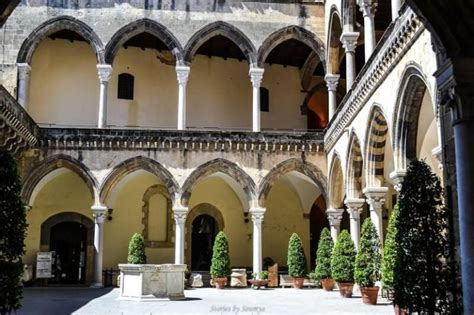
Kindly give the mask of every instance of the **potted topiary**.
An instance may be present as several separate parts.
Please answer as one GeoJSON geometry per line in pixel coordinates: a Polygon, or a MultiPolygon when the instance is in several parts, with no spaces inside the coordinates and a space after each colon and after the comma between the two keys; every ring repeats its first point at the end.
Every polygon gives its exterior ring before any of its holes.
{"type": "Polygon", "coordinates": [[[135,233],[132,237],[130,243],[129,242],[128,253],[127,262],[130,264],[146,264],[146,260],[145,247],[144,240],[141,234],[137,233],[135,233]]]}
{"type": "Polygon", "coordinates": [[[351,297],[354,283],[354,262],[356,253],[354,244],[349,234],[345,229],[338,236],[334,249],[331,261],[331,271],[333,279],[337,282],[342,297],[351,297]]]}
{"type": "Polygon", "coordinates": [[[266,287],[264,286],[268,285],[268,273],[267,271],[263,271],[258,273],[253,273],[252,278],[253,279],[249,280],[250,284],[251,284],[252,288],[256,289],[260,289],[262,287],[266,287]]]}
{"type": "Polygon", "coordinates": [[[287,260],[289,276],[293,277],[293,287],[299,289],[303,288],[304,279],[306,275],[306,261],[303,248],[300,237],[295,233],[293,233],[290,238],[289,242],[288,253],[288,258],[287,260]]]}
{"type": "Polygon", "coordinates": [[[394,268],[396,256],[397,246],[395,239],[397,231],[396,230],[396,225],[398,210],[398,203],[393,209],[389,220],[385,242],[381,267],[382,287],[387,294],[388,300],[393,300],[393,295],[394,287],[393,289],[394,268]]]}
{"type": "Polygon", "coordinates": [[[367,218],[364,222],[362,228],[361,239],[359,249],[357,253],[355,264],[355,281],[360,287],[363,303],[374,305],[377,303],[377,299],[379,287],[375,285],[376,281],[380,280],[380,264],[381,260],[379,235],[378,235],[375,227],[370,218],[367,218]]]}
{"type": "Polygon", "coordinates": [[[222,231],[217,234],[214,244],[213,249],[212,261],[210,271],[211,277],[212,275],[213,282],[218,289],[224,289],[227,283],[227,279],[231,273],[228,241],[226,235],[222,231]]]}
{"type": "Polygon", "coordinates": [[[321,283],[322,287],[327,291],[332,291],[335,283],[332,277],[331,272],[331,258],[334,245],[329,229],[324,228],[321,233],[317,251],[316,266],[314,274],[314,278],[321,283]]]}

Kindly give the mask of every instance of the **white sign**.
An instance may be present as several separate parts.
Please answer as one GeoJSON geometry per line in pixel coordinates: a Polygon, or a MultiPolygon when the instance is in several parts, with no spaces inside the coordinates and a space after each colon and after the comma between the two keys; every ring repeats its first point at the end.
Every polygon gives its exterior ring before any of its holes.
{"type": "Polygon", "coordinates": [[[52,252],[38,252],[37,255],[36,276],[36,278],[52,278],[52,252]]]}

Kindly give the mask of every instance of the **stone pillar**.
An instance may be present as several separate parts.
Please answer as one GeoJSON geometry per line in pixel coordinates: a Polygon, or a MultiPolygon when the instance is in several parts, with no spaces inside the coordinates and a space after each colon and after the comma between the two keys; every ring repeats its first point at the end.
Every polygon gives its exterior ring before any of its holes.
{"type": "Polygon", "coordinates": [[[365,58],[366,63],[371,56],[371,55],[375,48],[376,42],[375,37],[375,33],[374,18],[376,6],[377,4],[375,0],[358,0],[358,4],[360,8],[360,10],[363,14],[364,20],[364,24],[365,58]]]}
{"type": "Polygon", "coordinates": [[[327,209],[326,212],[330,226],[331,235],[333,239],[334,243],[336,243],[337,237],[339,233],[340,229],[340,225],[342,218],[344,210],[345,209],[327,209]]]}
{"type": "Polygon", "coordinates": [[[260,106],[260,90],[261,82],[263,77],[264,69],[260,68],[252,67],[249,71],[249,75],[251,79],[253,92],[252,103],[252,130],[255,132],[261,132],[260,106]]]}
{"type": "Polygon", "coordinates": [[[108,82],[111,76],[112,72],[112,66],[105,64],[99,64],[97,66],[100,83],[100,94],[99,103],[98,124],[98,128],[105,128],[107,125],[107,104],[108,86],[108,82]]]}
{"type": "Polygon", "coordinates": [[[340,40],[341,40],[342,45],[345,50],[346,58],[346,89],[347,91],[351,90],[356,76],[355,50],[357,45],[357,40],[359,36],[359,32],[344,32],[341,36],[340,40]]]}
{"type": "Polygon", "coordinates": [[[29,91],[29,85],[31,69],[30,65],[26,63],[19,63],[17,64],[18,74],[18,82],[17,99],[19,104],[26,110],[28,109],[29,91]]]}
{"type": "Polygon", "coordinates": [[[367,198],[367,202],[370,208],[370,216],[379,236],[380,240],[381,247],[383,247],[383,225],[382,208],[385,202],[386,193],[388,192],[388,187],[366,187],[363,191],[367,198]]]}
{"type": "Polygon", "coordinates": [[[401,4],[402,0],[391,0],[391,5],[392,17],[392,21],[395,21],[399,15],[400,7],[401,9],[401,4]]]}
{"type": "Polygon", "coordinates": [[[350,216],[350,229],[351,237],[355,245],[356,249],[358,249],[360,240],[360,214],[362,211],[365,200],[357,198],[358,199],[345,199],[345,203],[347,207],[347,210],[350,216]]]}
{"type": "Polygon", "coordinates": [[[250,209],[249,211],[251,215],[253,224],[253,273],[257,273],[257,276],[262,270],[262,224],[264,216],[266,209],[264,208],[255,207],[250,209]]]}
{"type": "Polygon", "coordinates": [[[328,91],[328,104],[329,120],[331,120],[336,110],[337,106],[337,101],[336,94],[338,83],[338,81],[340,77],[340,75],[332,74],[326,74],[325,76],[325,80],[327,85],[328,91]]]}
{"type": "Polygon", "coordinates": [[[397,194],[399,194],[401,190],[404,177],[406,176],[406,171],[404,170],[398,170],[390,173],[390,179],[393,181],[394,185],[394,189],[396,190],[397,194]]]}
{"type": "Polygon", "coordinates": [[[98,288],[103,287],[102,277],[103,261],[103,232],[104,219],[108,209],[104,206],[99,205],[91,207],[95,223],[94,228],[94,278],[91,287],[98,288]]]}
{"type": "Polygon", "coordinates": [[[182,130],[186,129],[186,88],[188,77],[189,77],[190,67],[186,66],[176,66],[177,79],[179,84],[178,99],[178,106],[177,129],[182,130]]]}
{"type": "Polygon", "coordinates": [[[176,206],[173,209],[173,214],[175,222],[175,264],[184,264],[185,242],[185,225],[186,219],[188,212],[188,207],[176,206]]]}

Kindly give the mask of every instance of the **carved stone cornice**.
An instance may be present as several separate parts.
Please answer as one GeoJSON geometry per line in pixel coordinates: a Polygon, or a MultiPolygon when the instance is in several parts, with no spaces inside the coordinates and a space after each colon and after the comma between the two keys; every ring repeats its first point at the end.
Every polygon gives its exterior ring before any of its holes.
{"type": "Polygon", "coordinates": [[[414,43],[419,36],[425,29],[424,25],[411,9],[406,6],[404,11],[398,19],[387,30],[379,42],[372,56],[365,65],[358,75],[355,81],[351,92],[348,93],[341,102],[325,134],[325,148],[328,153],[333,148],[337,141],[373,94],[379,87],[414,43]]]}

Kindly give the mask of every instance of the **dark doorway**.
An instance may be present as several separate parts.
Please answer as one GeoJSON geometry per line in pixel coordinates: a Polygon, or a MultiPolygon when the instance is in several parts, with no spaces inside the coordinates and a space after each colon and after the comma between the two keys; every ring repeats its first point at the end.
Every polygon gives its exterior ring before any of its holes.
{"type": "Polygon", "coordinates": [[[82,224],[74,222],[62,222],[51,227],[50,238],[50,251],[55,251],[55,257],[53,263],[53,268],[54,278],[53,282],[63,284],[85,284],[86,259],[87,237],[87,228],[82,224]]]}
{"type": "Polygon", "coordinates": [[[313,270],[315,267],[315,263],[317,250],[321,232],[325,227],[329,228],[329,223],[326,216],[325,211],[326,210],[324,198],[320,197],[315,201],[312,207],[310,214],[310,247],[311,251],[310,255],[311,259],[310,265],[313,270]]]}
{"type": "Polygon", "coordinates": [[[209,271],[211,263],[213,245],[217,232],[217,221],[212,217],[206,214],[197,216],[192,223],[192,248],[191,259],[192,257],[191,266],[192,270],[197,271],[209,271]]]}

